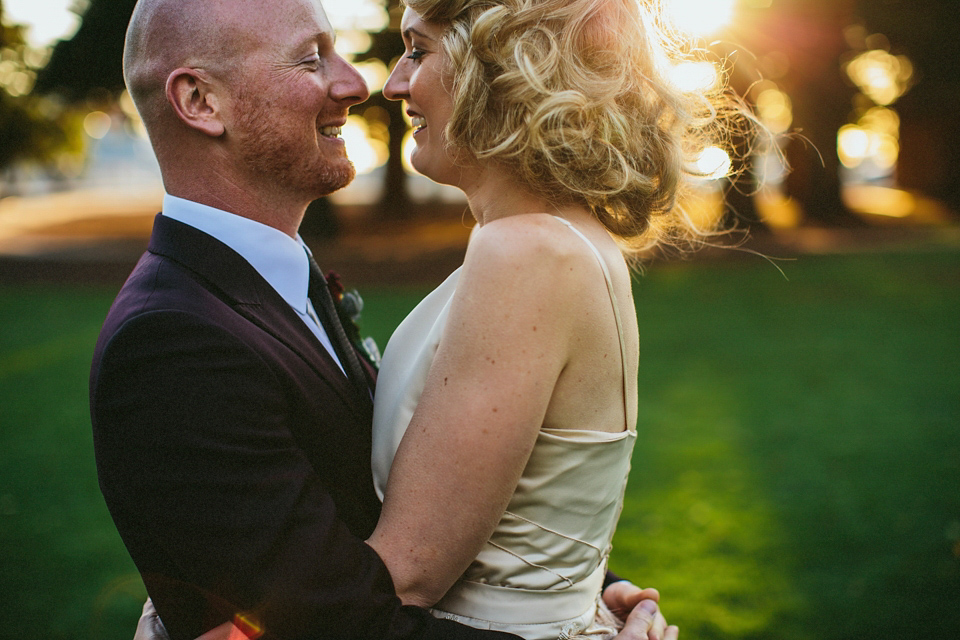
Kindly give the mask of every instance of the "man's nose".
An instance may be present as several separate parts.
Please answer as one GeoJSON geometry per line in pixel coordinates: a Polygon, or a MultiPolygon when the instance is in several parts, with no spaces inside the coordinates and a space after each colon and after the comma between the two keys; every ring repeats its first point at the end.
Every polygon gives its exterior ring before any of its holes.
{"type": "Polygon", "coordinates": [[[332,95],[339,101],[350,105],[364,102],[369,96],[369,90],[363,77],[354,67],[338,55],[338,65],[336,71],[337,77],[331,88],[332,95]]]}

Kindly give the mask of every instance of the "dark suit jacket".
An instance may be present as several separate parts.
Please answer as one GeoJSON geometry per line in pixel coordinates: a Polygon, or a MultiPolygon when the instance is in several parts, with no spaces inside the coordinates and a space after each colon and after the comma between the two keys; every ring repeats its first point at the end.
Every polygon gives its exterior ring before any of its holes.
{"type": "Polygon", "coordinates": [[[90,402],[100,486],[117,527],[173,640],[190,639],[243,611],[265,626],[267,638],[480,639],[515,638],[435,619],[422,609],[401,605],[383,561],[362,541],[372,533],[381,508],[373,489],[370,467],[371,403],[357,393],[300,318],[243,258],[211,236],[163,216],[157,216],[150,245],[112,305],[96,347],[91,373],[90,402]]]}

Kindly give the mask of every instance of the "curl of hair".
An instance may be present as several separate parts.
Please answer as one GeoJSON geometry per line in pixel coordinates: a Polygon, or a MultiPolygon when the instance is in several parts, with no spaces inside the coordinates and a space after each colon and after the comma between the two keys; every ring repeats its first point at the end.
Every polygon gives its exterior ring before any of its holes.
{"type": "Polygon", "coordinates": [[[693,180],[704,177],[696,169],[695,159],[708,146],[722,142],[751,128],[753,121],[746,107],[722,87],[699,91],[682,91],[666,76],[672,64],[694,58],[697,53],[664,22],[659,0],[405,0],[423,19],[445,26],[442,46],[452,66],[453,112],[446,131],[449,144],[475,158],[498,162],[516,174],[531,190],[555,204],[585,203],[630,254],[658,245],[684,246],[712,233],[695,225],[677,204],[679,193],[693,180]]]}

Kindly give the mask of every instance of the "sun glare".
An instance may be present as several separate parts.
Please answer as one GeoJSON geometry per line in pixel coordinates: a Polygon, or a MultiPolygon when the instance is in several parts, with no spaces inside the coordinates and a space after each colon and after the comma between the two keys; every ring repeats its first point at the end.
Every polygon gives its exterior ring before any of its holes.
{"type": "Polygon", "coordinates": [[[709,180],[718,180],[728,175],[732,166],[732,162],[728,153],[723,149],[715,145],[704,150],[699,156],[696,162],[696,169],[703,177],[709,180]]]}
{"type": "Polygon", "coordinates": [[[370,135],[369,124],[362,116],[351,115],[342,129],[342,134],[346,147],[347,155],[354,164],[357,174],[361,175],[366,174],[385,164],[389,153],[387,145],[382,141],[370,135]]]}
{"type": "Polygon", "coordinates": [[[665,7],[670,17],[677,28],[693,36],[707,36],[717,32],[729,24],[733,18],[735,0],[665,0],[665,7]]]}
{"type": "Polygon", "coordinates": [[[28,29],[26,35],[28,43],[33,47],[39,48],[44,47],[60,39],[69,39],[76,31],[80,23],[80,17],[68,9],[74,3],[70,0],[45,0],[41,2],[34,0],[6,0],[2,3],[5,19],[8,23],[28,25],[28,29]]]}
{"type": "Polygon", "coordinates": [[[719,74],[717,68],[709,62],[705,61],[683,62],[673,67],[670,72],[670,79],[677,88],[686,92],[707,91],[715,87],[719,81],[719,74]]]}

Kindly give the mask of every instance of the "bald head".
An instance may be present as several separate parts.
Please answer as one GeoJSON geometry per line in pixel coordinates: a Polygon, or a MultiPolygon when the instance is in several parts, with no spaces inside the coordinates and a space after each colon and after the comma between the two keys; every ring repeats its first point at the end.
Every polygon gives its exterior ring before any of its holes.
{"type": "Polygon", "coordinates": [[[171,72],[180,67],[198,68],[217,76],[225,75],[235,68],[244,49],[251,44],[250,29],[244,29],[242,5],[248,4],[248,0],[139,0],[135,8],[127,31],[123,59],[123,71],[125,82],[148,128],[159,123],[165,112],[165,84],[171,72]]]}

